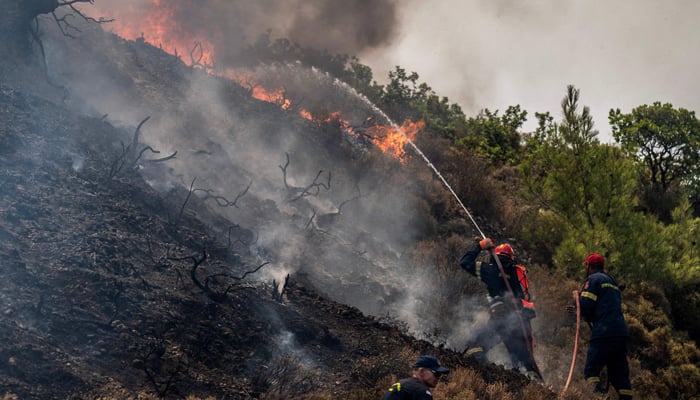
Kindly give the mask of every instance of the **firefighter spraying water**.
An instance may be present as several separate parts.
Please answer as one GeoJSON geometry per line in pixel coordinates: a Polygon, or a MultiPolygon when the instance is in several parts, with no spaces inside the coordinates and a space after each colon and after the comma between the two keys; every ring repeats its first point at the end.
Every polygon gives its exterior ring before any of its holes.
{"type": "Polygon", "coordinates": [[[493,347],[503,342],[509,354],[513,368],[522,372],[532,380],[541,381],[542,379],[534,358],[534,344],[530,322],[536,315],[534,305],[530,297],[526,266],[516,263],[515,254],[511,246],[506,243],[495,246],[489,237],[478,241],[466,252],[460,261],[460,265],[465,271],[478,278],[486,285],[489,310],[489,322],[473,333],[468,343],[465,353],[473,356],[483,363],[487,361],[486,353],[493,347]],[[476,261],[481,251],[491,251],[490,262],[476,261]],[[501,267],[496,264],[498,259],[501,267]],[[505,275],[500,274],[503,270],[505,275]]]}
{"type": "MultiPolygon", "coordinates": [[[[530,320],[535,317],[534,303],[531,302],[528,290],[527,269],[523,266],[515,263],[515,255],[511,247],[507,242],[495,248],[492,240],[483,233],[465,205],[435,166],[409,137],[404,135],[408,144],[421,156],[454,197],[481,237],[479,242],[462,258],[460,265],[467,271],[480,278],[486,283],[489,294],[495,303],[490,303],[493,320],[479,336],[501,337],[507,348],[514,366],[531,379],[537,381],[543,381],[542,375],[535,360],[534,345],[530,320]],[[487,268],[481,263],[478,268],[475,263],[476,258],[481,250],[488,250],[492,256],[487,268]],[[501,306],[493,307],[496,302],[501,306]],[[485,268],[483,276],[481,267],[485,268]],[[499,315],[494,317],[494,311],[499,315]]],[[[346,87],[366,102],[369,107],[388,121],[398,131],[403,132],[385,113],[360,94],[350,87],[346,87]]],[[[482,341],[482,353],[495,344],[489,341],[482,341]]]]}

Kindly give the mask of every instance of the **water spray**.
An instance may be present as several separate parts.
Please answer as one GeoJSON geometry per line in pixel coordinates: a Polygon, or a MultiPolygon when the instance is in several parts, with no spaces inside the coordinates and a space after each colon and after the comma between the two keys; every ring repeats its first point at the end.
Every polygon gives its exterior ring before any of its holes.
{"type": "MultiPolygon", "coordinates": [[[[478,232],[482,239],[486,239],[486,235],[482,231],[473,217],[459,197],[439,171],[423,152],[417,146],[401,129],[398,125],[391,120],[387,115],[364,96],[348,85],[336,79],[335,82],[339,85],[355,94],[364,102],[376,113],[384,118],[389,123],[392,128],[401,133],[416,153],[422,157],[426,163],[443,183],[448,190],[454,197],[478,232]]],[[[520,322],[521,327],[524,340],[537,375],[542,381],[544,380],[534,357],[534,350],[531,345],[525,324],[519,310],[518,303],[503,267],[493,248],[490,248],[490,253],[493,259],[495,260],[506,287],[511,295],[513,306],[520,322]]]]}

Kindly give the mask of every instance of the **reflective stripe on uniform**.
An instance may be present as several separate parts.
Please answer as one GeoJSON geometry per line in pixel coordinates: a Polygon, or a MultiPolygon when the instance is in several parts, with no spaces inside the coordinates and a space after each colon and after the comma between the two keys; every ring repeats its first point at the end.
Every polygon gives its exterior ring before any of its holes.
{"type": "Polygon", "coordinates": [[[601,288],[611,288],[619,291],[619,288],[615,285],[611,283],[602,283],[601,286],[601,288]]]}
{"type": "Polygon", "coordinates": [[[392,392],[394,391],[399,392],[401,389],[401,383],[399,382],[395,382],[389,389],[389,391],[392,392]]]}
{"type": "Polygon", "coordinates": [[[633,391],[630,389],[620,389],[619,392],[620,395],[624,395],[633,396],[633,391]]]}
{"type": "Polygon", "coordinates": [[[595,377],[590,377],[586,379],[587,382],[592,383],[596,383],[600,382],[600,377],[594,376],[595,377]]]}
{"type": "Polygon", "coordinates": [[[594,301],[597,301],[597,295],[594,294],[594,293],[586,291],[582,291],[584,292],[581,292],[581,297],[589,298],[590,299],[594,301]]]}

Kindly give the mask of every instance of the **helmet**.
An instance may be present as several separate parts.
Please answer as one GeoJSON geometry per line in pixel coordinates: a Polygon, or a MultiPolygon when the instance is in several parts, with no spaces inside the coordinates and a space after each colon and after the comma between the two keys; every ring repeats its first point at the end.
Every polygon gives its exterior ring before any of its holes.
{"type": "Polygon", "coordinates": [[[605,265],[605,259],[600,254],[596,253],[591,253],[593,254],[588,255],[585,260],[585,264],[593,268],[598,269],[602,269],[605,265]]]}
{"type": "Polygon", "coordinates": [[[511,246],[506,243],[498,245],[495,249],[495,254],[499,256],[503,256],[513,260],[515,259],[515,255],[513,250],[511,246]]]}

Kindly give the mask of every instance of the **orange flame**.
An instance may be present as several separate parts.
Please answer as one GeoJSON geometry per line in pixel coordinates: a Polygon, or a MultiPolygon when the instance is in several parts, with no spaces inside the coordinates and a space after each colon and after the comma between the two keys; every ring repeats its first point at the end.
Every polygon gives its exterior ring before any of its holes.
{"type": "Polygon", "coordinates": [[[259,85],[256,80],[253,72],[241,70],[230,70],[230,69],[218,74],[235,81],[251,92],[251,96],[259,100],[269,102],[277,105],[285,110],[289,110],[292,105],[292,101],[286,97],[286,92],[282,89],[269,90],[259,85]]]}
{"type": "Polygon", "coordinates": [[[425,124],[422,120],[414,122],[407,118],[398,129],[391,126],[375,125],[368,130],[373,137],[372,142],[384,152],[392,155],[396,158],[403,160],[406,156],[404,148],[409,142],[414,140],[418,132],[424,128],[425,124]]]}
{"type": "Polygon", "coordinates": [[[215,58],[211,44],[196,37],[191,33],[183,29],[175,23],[176,6],[171,2],[159,0],[153,0],[146,6],[138,7],[128,2],[120,2],[118,8],[108,2],[92,4],[81,9],[85,14],[98,18],[105,15],[110,15],[115,20],[103,26],[124,39],[131,40],[140,39],[162,49],[170,54],[181,56],[186,53],[190,58],[182,61],[189,65],[197,63],[201,66],[212,66],[215,58]]]}

